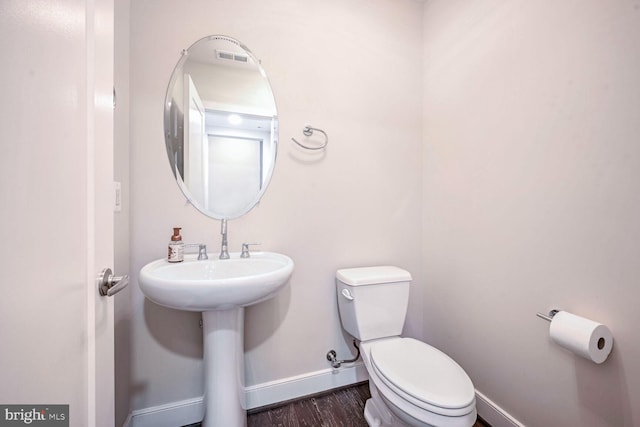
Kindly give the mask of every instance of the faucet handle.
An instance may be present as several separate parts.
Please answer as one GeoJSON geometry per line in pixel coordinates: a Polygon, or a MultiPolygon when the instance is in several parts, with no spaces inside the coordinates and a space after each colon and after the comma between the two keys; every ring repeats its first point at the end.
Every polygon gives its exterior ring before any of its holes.
{"type": "Polygon", "coordinates": [[[199,244],[198,248],[199,250],[198,256],[198,260],[206,260],[208,259],[207,250],[206,244],[199,244]]]}
{"type": "Polygon", "coordinates": [[[249,246],[252,245],[259,245],[262,243],[242,243],[242,249],[240,257],[243,258],[248,258],[250,257],[249,246]]]}
{"type": "Polygon", "coordinates": [[[186,243],[185,248],[198,248],[198,260],[206,260],[208,259],[207,250],[206,244],[200,243],[195,243],[193,244],[187,244],[186,243]]]}

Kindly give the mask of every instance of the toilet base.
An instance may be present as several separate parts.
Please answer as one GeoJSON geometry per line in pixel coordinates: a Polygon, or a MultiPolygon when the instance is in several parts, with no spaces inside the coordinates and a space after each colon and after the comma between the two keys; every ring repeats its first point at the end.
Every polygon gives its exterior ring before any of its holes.
{"type": "Polygon", "coordinates": [[[405,422],[392,413],[389,407],[385,402],[377,389],[370,379],[369,384],[370,392],[372,397],[366,401],[364,413],[365,419],[370,427],[408,427],[412,426],[419,427],[437,427],[419,421],[414,419],[409,423],[405,422]]]}
{"type": "Polygon", "coordinates": [[[438,421],[432,424],[417,419],[394,407],[393,403],[386,401],[370,378],[369,383],[370,392],[372,397],[366,401],[364,413],[365,419],[370,427],[470,427],[475,423],[476,415],[475,409],[468,415],[461,417],[435,417],[438,421]]]}
{"type": "Polygon", "coordinates": [[[370,427],[387,427],[391,426],[392,419],[389,416],[388,411],[380,409],[374,400],[370,398],[365,402],[364,416],[367,423],[370,427]]]}
{"type": "Polygon", "coordinates": [[[373,399],[367,399],[365,406],[364,414],[367,424],[371,427],[409,427],[413,426],[426,427],[436,427],[429,424],[422,423],[416,420],[410,424],[405,423],[390,412],[385,404],[380,401],[377,401],[373,399]]]}

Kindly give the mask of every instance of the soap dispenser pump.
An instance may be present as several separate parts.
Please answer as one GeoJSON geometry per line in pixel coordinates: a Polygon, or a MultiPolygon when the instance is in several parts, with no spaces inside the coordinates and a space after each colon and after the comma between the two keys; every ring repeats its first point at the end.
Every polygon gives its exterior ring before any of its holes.
{"type": "Polygon", "coordinates": [[[181,227],[174,227],[172,236],[168,246],[168,262],[182,262],[184,259],[184,249],[185,245],[180,234],[181,227]]]}

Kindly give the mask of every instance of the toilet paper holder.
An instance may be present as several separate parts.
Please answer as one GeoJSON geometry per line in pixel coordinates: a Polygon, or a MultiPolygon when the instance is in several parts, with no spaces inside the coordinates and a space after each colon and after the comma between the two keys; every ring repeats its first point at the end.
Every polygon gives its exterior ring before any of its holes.
{"type": "Polygon", "coordinates": [[[554,309],[548,312],[550,313],[547,315],[544,314],[539,312],[536,313],[537,316],[549,322],[551,322],[553,318],[560,310],[554,309]]]}

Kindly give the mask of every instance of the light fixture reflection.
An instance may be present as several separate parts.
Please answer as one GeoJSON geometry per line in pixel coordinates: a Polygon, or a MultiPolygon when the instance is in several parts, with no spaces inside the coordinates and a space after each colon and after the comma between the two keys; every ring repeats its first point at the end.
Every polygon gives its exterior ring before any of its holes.
{"type": "Polygon", "coordinates": [[[228,117],[228,122],[233,125],[238,125],[242,123],[242,117],[237,114],[230,114],[228,117]]]}

